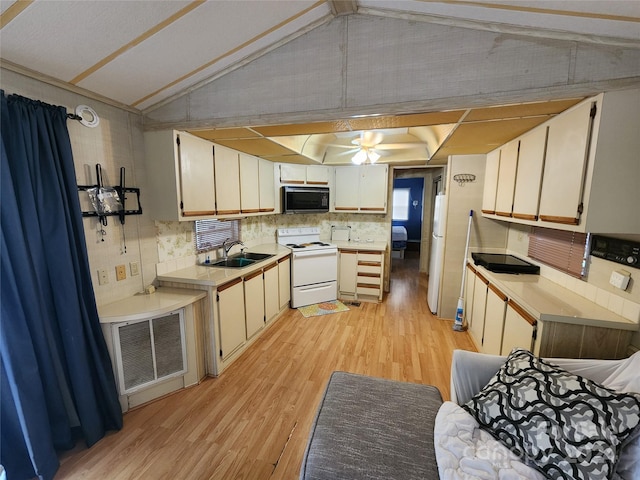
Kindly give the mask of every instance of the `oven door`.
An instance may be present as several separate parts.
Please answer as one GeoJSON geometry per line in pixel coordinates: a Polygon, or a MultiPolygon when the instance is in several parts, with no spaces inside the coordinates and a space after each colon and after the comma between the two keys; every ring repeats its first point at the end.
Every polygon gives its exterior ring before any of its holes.
{"type": "Polygon", "coordinates": [[[296,287],[334,281],[337,281],[337,249],[324,249],[318,250],[293,252],[291,266],[291,277],[292,287],[296,287]]]}

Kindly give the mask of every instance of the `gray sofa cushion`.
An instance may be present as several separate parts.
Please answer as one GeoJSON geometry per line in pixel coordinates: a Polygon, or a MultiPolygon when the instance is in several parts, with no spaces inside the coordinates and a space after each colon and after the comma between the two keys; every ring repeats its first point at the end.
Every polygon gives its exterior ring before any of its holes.
{"type": "Polygon", "coordinates": [[[334,372],[328,384],[312,428],[301,470],[300,478],[305,480],[374,479],[439,479],[433,443],[434,420],[442,401],[439,390],[433,386],[394,381],[342,372],[334,372]]]}

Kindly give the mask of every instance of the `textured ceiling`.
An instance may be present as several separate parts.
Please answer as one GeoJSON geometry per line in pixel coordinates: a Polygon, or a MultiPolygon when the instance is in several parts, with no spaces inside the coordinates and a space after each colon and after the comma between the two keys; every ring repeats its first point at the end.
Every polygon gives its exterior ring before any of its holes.
{"type": "MultiPolygon", "coordinates": [[[[501,31],[543,38],[585,41],[601,45],[640,48],[640,1],[480,0],[273,0],[122,1],[50,0],[18,1],[0,0],[0,57],[3,67],[58,85],[70,87],[102,101],[144,114],[206,82],[239,68],[340,15],[369,15],[501,31]]],[[[398,129],[384,136],[383,143],[412,143],[413,148],[386,150],[380,161],[405,164],[439,163],[451,153],[482,153],[540,123],[573,103],[567,101],[413,115],[355,118],[326,123],[248,128],[193,132],[235,148],[278,161],[340,163],[348,161],[347,150],[364,130],[398,129]]]]}

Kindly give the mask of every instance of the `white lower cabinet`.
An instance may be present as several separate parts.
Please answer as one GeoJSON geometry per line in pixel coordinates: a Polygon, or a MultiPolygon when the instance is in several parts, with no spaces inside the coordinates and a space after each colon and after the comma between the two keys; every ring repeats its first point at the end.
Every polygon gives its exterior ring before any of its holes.
{"type": "Polygon", "coordinates": [[[264,268],[264,310],[265,322],[268,322],[277,316],[280,310],[279,279],[279,274],[278,263],[274,263],[264,268]]]}
{"type": "Polygon", "coordinates": [[[339,297],[345,299],[356,299],[364,301],[373,301],[378,302],[382,300],[383,292],[383,284],[384,252],[368,250],[358,250],[340,249],[339,278],[339,297]]]}
{"type": "Polygon", "coordinates": [[[246,325],[246,337],[247,341],[264,327],[265,323],[264,283],[262,269],[244,277],[244,297],[246,325]]]}
{"type": "Polygon", "coordinates": [[[475,344],[480,352],[482,349],[482,343],[485,326],[485,313],[487,297],[488,282],[480,273],[476,273],[474,282],[473,301],[470,326],[469,327],[470,334],[475,344]]]}
{"type": "Polygon", "coordinates": [[[220,356],[222,360],[226,359],[246,342],[247,335],[245,321],[245,303],[243,283],[242,278],[237,279],[218,287],[216,296],[218,313],[220,356]]]}
{"type": "Polygon", "coordinates": [[[483,339],[482,346],[482,352],[489,354],[497,355],[501,354],[504,322],[507,302],[507,296],[503,293],[493,284],[489,284],[487,293],[483,339]]]}
{"type": "Polygon", "coordinates": [[[511,299],[509,299],[507,305],[504,326],[501,355],[507,355],[515,348],[524,348],[530,351],[533,351],[534,344],[537,327],[537,320],[511,299]]]}
{"type": "Polygon", "coordinates": [[[290,263],[291,265],[290,255],[278,260],[279,293],[279,305],[280,309],[288,307],[291,296],[291,280],[290,263]]]}
{"type": "Polygon", "coordinates": [[[472,319],[473,311],[473,305],[475,284],[476,276],[475,269],[469,262],[466,266],[467,270],[465,281],[464,316],[464,320],[466,323],[468,328],[471,328],[472,319]]]}
{"type": "Polygon", "coordinates": [[[357,272],[358,252],[355,250],[340,250],[339,260],[339,298],[345,298],[354,299],[356,294],[357,272]]]}

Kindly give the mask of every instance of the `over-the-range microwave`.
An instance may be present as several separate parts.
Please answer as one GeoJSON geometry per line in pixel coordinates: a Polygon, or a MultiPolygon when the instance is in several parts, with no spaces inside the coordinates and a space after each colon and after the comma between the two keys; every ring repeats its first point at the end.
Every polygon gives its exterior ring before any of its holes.
{"type": "Polygon", "coordinates": [[[282,187],[282,188],[282,213],[320,213],[329,211],[329,187],[287,186],[282,187]]]}

